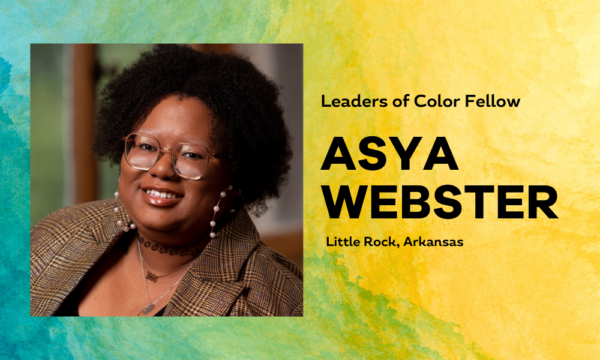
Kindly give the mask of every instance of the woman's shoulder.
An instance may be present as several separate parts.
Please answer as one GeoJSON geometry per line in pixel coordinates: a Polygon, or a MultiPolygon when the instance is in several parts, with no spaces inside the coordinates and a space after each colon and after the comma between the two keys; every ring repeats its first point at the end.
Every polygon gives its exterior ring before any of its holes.
{"type": "Polygon", "coordinates": [[[75,205],[57,210],[47,216],[32,228],[30,233],[31,247],[32,252],[39,248],[45,249],[63,245],[68,239],[98,223],[110,215],[114,208],[115,204],[115,200],[102,200],[75,205]]]}
{"type": "Polygon", "coordinates": [[[115,205],[115,200],[103,200],[75,205],[57,210],[46,217],[31,229],[30,238],[30,255],[31,277],[32,286],[39,280],[43,273],[56,255],[61,253],[77,240],[85,242],[93,242],[92,232],[91,230],[107,219],[115,205]]]}
{"type": "Polygon", "coordinates": [[[48,215],[32,228],[34,229],[38,227],[46,225],[52,222],[68,220],[72,220],[73,218],[106,216],[110,214],[113,210],[115,206],[115,202],[114,198],[109,200],[101,200],[83,203],[59,209],[48,215]]]}
{"type": "Polygon", "coordinates": [[[241,274],[241,280],[247,283],[248,292],[245,297],[252,312],[256,316],[302,316],[303,306],[303,275],[296,265],[287,258],[259,241],[257,246],[249,257],[244,269],[241,274]]]}
{"type": "Polygon", "coordinates": [[[293,262],[283,255],[266,245],[261,241],[259,241],[257,246],[251,255],[249,261],[253,260],[256,264],[260,264],[264,267],[271,268],[274,273],[279,273],[294,284],[302,288],[302,282],[303,274],[293,262]]]}
{"type": "Polygon", "coordinates": [[[32,228],[31,232],[32,236],[41,232],[47,232],[55,230],[66,230],[70,228],[77,229],[91,221],[93,222],[110,215],[113,210],[115,202],[114,200],[102,200],[98,201],[90,202],[63,208],[55,211],[47,216],[32,228]]]}

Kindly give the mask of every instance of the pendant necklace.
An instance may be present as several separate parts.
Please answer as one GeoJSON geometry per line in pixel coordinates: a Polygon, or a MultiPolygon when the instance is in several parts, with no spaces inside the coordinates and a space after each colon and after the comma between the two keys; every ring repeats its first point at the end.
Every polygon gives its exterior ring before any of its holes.
{"type": "MultiPolygon", "coordinates": [[[[155,283],[159,280],[158,279],[172,274],[179,271],[196,259],[194,258],[180,267],[173,271],[163,275],[157,275],[153,273],[149,270],[147,270],[147,274],[145,278],[155,283]]],[[[141,261],[143,262],[143,257],[141,261]]]]}
{"type": "MultiPolygon", "coordinates": [[[[150,313],[155,307],[156,303],[170,292],[174,286],[176,286],[181,280],[187,271],[183,273],[181,277],[161,296],[153,302],[151,302],[148,291],[146,282],[146,278],[144,275],[143,261],[141,252],[141,248],[138,241],[138,249],[140,257],[140,262],[145,289],[148,300],[148,305],[145,306],[138,314],[144,313],[146,315],[150,313]]],[[[191,261],[190,261],[188,271],[191,266],[191,261]]],[[[175,271],[177,271],[184,267],[182,267],[175,271]]],[[[170,274],[166,274],[165,276],[170,274]]],[[[156,282],[155,280],[152,281],[156,282]]]]}

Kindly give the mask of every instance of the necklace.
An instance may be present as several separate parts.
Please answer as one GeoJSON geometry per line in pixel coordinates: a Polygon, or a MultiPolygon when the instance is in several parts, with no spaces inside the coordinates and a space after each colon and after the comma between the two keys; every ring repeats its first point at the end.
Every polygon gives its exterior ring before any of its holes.
{"type": "Polygon", "coordinates": [[[191,256],[195,258],[200,255],[201,251],[199,248],[193,249],[181,249],[165,247],[161,245],[153,244],[149,241],[148,241],[138,235],[138,239],[141,245],[153,251],[157,251],[162,254],[166,254],[167,253],[172,256],[174,255],[178,255],[182,257],[187,256],[191,256]]]}
{"type": "Polygon", "coordinates": [[[144,278],[156,283],[158,279],[174,273],[182,269],[194,260],[190,260],[190,261],[186,263],[180,267],[173,271],[169,273],[162,275],[156,275],[150,271],[148,269],[147,272],[147,276],[144,278]]]}
{"type": "MultiPolygon", "coordinates": [[[[182,269],[194,260],[195,259],[193,259],[178,268],[173,271],[166,274],[161,275],[157,275],[148,270],[147,271],[147,276],[144,278],[157,283],[158,279],[169,275],[174,273],[182,269]]],[[[141,261],[143,264],[143,257],[141,257],[141,261]]],[[[139,243],[138,242],[138,247],[140,247],[139,243]]]]}
{"type": "MultiPolygon", "coordinates": [[[[146,278],[144,275],[143,261],[141,252],[141,248],[138,241],[138,249],[140,257],[140,261],[142,272],[143,280],[148,301],[148,305],[147,305],[137,314],[143,313],[146,315],[150,313],[155,307],[156,303],[170,292],[174,286],[176,286],[181,280],[187,271],[167,290],[163,295],[153,302],[151,302],[148,291],[146,282],[146,278]]],[[[191,260],[188,268],[191,267],[191,260]]],[[[178,269],[179,270],[182,268],[178,269]]]]}

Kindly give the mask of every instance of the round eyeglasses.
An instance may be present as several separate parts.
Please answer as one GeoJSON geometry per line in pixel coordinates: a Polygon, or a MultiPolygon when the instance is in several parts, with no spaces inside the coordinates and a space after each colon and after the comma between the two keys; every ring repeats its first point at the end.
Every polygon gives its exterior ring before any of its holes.
{"type": "Polygon", "coordinates": [[[132,133],[124,138],[125,144],[125,152],[127,163],[131,166],[136,169],[148,171],[157,163],[161,156],[163,150],[167,151],[171,151],[171,159],[174,170],[182,178],[194,180],[199,180],[206,171],[211,154],[205,146],[199,144],[183,143],[179,143],[172,149],[166,148],[162,148],[158,140],[150,136],[136,133],[132,133]]]}

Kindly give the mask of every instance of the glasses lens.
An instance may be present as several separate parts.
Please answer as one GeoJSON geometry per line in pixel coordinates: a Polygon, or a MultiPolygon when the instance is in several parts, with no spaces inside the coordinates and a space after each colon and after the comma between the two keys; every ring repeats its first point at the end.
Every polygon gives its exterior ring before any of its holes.
{"type": "Polygon", "coordinates": [[[130,134],[126,139],[126,158],[128,162],[132,167],[145,170],[150,169],[157,161],[160,151],[160,147],[158,142],[156,139],[142,135],[136,134],[130,134]]]}
{"type": "Polygon", "coordinates": [[[209,154],[207,149],[201,145],[187,144],[178,144],[176,148],[173,151],[173,162],[176,172],[181,176],[191,179],[200,179],[206,170],[208,164],[209,154]]]}

